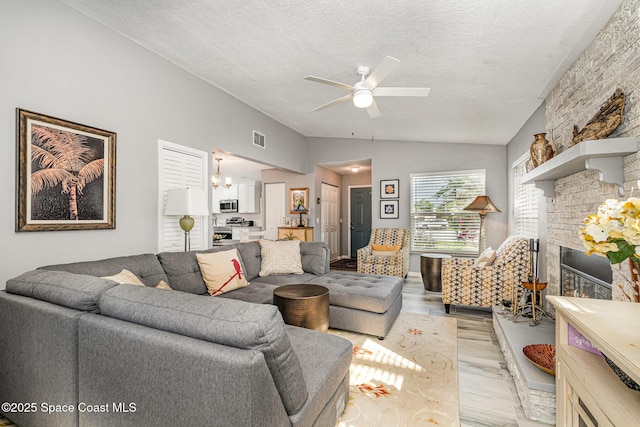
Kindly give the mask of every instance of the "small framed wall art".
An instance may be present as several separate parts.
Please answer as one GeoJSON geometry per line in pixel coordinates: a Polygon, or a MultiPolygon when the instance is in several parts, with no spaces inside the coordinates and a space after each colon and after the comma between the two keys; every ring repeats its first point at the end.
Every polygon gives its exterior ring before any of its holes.
{"type": "Polygon", "coordinates": [[[300,214],[299,206],[302,206],[308,213],[309,207],[308,200],[309,188],[290,188],[290,214],[300,214]]]}
{"type": "Polygon", "coordinates": [[[390,199],[399,198],[399,179],[393,179],[389,180],[380,180],[380,198],[386,199],[390,199]]]}
{"type": "Polygon", "coordinates": [[[398,207],[398,200],[380,200],[380,219],[395,219],[399,218],[398,207]]]}
{"type": "Polygon", "coordinates": [[[44,231],[115,229],[115,187],[116,133],[24,110],[17,108],[17,154],[18,158],[16,214],[16,231],[44,231]]]}

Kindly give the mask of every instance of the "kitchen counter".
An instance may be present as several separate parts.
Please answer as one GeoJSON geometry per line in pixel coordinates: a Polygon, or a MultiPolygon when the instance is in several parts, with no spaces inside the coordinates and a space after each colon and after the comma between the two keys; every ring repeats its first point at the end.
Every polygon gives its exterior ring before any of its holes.
{"type": "Polygon", "coordinates": [[[212,244],[212,246],[223,246],[236,244],[240,242],[239,240],[227,239],[222,239],[224,240],[214,241],[212,244]]]}

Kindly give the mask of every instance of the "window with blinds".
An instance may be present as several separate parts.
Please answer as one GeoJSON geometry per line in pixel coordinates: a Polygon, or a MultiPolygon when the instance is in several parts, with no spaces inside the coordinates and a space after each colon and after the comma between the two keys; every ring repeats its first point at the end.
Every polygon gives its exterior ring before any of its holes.
{"type": "MultiPolygon", "coordinates": [[[[208,171],[207,166],[207,153],[202,151],[160,140],[159,156],[159,251],[184,251],[184,233],[179,224],[180,216],[164,216],[164,209],[166,204],[167,190],[173,188],[208,189],[207,184],[208,171]]],[[[206,249],[209,243],[207,222],[208,217],[194,216],[195,224],[190,233],[190,250],[206,249]]]]}
{"type": "Polygon", "coordinates": [[[479,249],[480,218],[478,214],[464,210],[477,196],[485,194],[485,170],[473,170],[439,173],[410,174],[411,186],[411,250],[415,251],[460,254],[477,254],[479,249]]]}
{"type": "Polygon", "coordinates": [[[538,238],[538,200],[542,190],[536,188],[534,184],[523,184],[522,182],[527,171],[526,166],[530,158],[527,153],[514,162],[512,169],[514,174],[514,234],[528,238],[538,238]]]}

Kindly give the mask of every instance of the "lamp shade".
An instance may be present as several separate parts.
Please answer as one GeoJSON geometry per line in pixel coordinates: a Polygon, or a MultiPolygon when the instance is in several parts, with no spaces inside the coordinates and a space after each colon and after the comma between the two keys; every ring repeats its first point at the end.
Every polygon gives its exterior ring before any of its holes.
{"type": "Polygon", "coordinates": [[[294,211],[299,213],[303,213],[305,214],[309,212],[309,211],[304,205],[300,204],[294,209],[294,211]]]}
{"type": "Polygon", "coordinates": [[[483,215],[487,213],[494,213],[501,212],[493,203],[489,197],[485,195],[481,196],[477,196],[475,200],[470,204],[464,208],[464,210],[477,212],[483,215]]]}
{"type": "Polygon", "coordinates": [[[167,192],[167,200],[165,208],[165,215],[181,215],[208,216],[209,214],[207,195],[204,190],[199,190],[187,188],[185,189],[169,189],[167,192]]]}

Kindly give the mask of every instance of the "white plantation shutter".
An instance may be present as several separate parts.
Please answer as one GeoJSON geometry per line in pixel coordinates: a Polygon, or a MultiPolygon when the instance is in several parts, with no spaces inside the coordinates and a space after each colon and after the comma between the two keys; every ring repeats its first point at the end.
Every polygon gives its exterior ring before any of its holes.
{"type": "Polygon", "coordinates": [[[411,186],[411,251],[463,254],[477,254],[479,247],[479,237],[480,219],[478,213],[462,210],[467,206],[478,196],[485,194],[485,170],[479,170],[415,174],[410,174],[411,186]]]}
{"type": "Polygon", "coordinates": [[[536,188],[534,184],[522,184],[526,170],[526,165],[529,159],[529,155],[525,154],[515,162],[512,168],[514,175],[514,234],[529,238],[538,238],[538,200],[542,190],[536,188]]]}
{"type": "MultiPolygon", "coordinates": [[[[159,189],[160,193],[159,220],[160,227],[159,236],[159,251],[179,251],[184,250],[184,233],[179,225],[180,216],[164,216],[164,208],[166,204],[167,190],[173,188],[189,188],[207,190],[207,179],[208,175],[207,162],[207,153],[164,141],[160,141],[159,156],[159,189]]],[[[190,233],[190,250],[206,249],[208,245],[208,229],[207,225],[208,217],[194,216],[195,224],[190,233]]]]}

